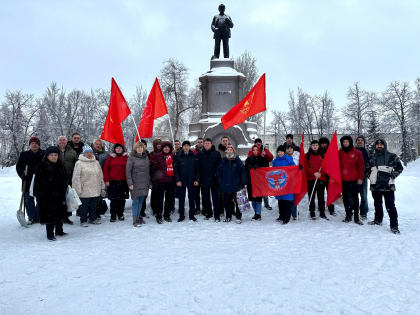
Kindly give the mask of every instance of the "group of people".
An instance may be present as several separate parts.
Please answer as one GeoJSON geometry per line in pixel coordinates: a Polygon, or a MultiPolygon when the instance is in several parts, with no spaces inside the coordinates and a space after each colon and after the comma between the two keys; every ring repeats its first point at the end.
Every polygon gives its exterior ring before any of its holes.
{"type": "MultiPolygon", "coordinates": [[[[262,167],[292,166],[299,165],[299,149],[293,141],[293,135],[287,135],[285,143],[277,148],[275,158],[263,144],[261,139],[256,139],[244,163],[237,154],[226,135],[216,147],[211,139],[198,138],[193,149],[189,141],[174,141],[174,146],[170,141],[153,140],[153,149],[149,153],[145,139],[137,142],[129,154],[122,144],[114,144],[111,153],[106,152],[100,139],[94,140],[91,146],[81,142],[80,134],[74,133],[69,142],[65,136],[59,136],[57,145],[41,151],[39,138],[33,136],[29,141],[29,150],[21,153],[16,169],[24,184],[24,199],[30,224],[39,223],[46,224],[47,238],[51,240],[67,234],[63,231],[63,223],[74,224],[69,218],[73,213],[67,211],[66,196],[68,186],[73,187],[82,203],[77,213],[80,217],[80,225],[86,227],[90,224],[101,224],[101,217],[107,210],[106,197],[110,200],[111,223],[124,220],[124,210],[126,201],[131,195],[133,226],[142,226],[146,217],[146,198],[151,190],[150,206],[158,224],[172,221],[171,216],[175,211],[175,200],[178,199],[178,222],[185,221],[185,198],[188,194],[189,207],[188,219],[196,222],[196,215],[201,214],[208,220],[212,217],[218,223],[224,215],[224,222],[230,222],[234,215],[237,223],[241,223],[242,214],[236,200],[236,193],[245,187],[255,213],[251,220],[260,221],[263,199],[267,209],[271,209],[267,197],[253,197],[250,170],[262,167]],[[28,190],[33,186],[33,194],[28,190]]],[[[383,217],[382,197],[384,198],[392,233],[399,233],[397,212],[395,206],[395,179],[403,170],[402,164],[396,155],[387,151],[385,139],[377,139],[373,153],[367,151],[363,135],[356,138],[356,148],[350,135],[340,138],[341,147],[339,154],[343,191],[343,199],[346,215],[344,222],[353,222],[360,224],[366,219],[368,210],[367,195],[368,177],[375,207],[375,219],[368,224],[381,225],[383,217]]],[[[309,216],[315,220],[315,202],[316,198],[320,217],[326,219],[324,194],[328,186],[328,176],[321,167],[322,162],[329,145],[327,137],[312,141],[306,156],[305,171],[308,182],[309,216]]],[[[292,219],[296,219],[298,214],[293,194],[277,196],[279,215],[277,221],[285,225],[292,219]]],[[[329,205],[328,210],[331,215],[335,215],[334,205],[329,205]]]]}

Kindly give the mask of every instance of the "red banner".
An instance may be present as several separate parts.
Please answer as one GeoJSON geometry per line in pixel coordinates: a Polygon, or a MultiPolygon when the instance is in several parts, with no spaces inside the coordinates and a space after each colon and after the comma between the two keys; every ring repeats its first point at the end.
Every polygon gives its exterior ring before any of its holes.
{"type": "Polygon", "coordinates": [[[251,176],[252,190],[253,197],[268,196],[277,196],[298,193],[301,191],[301,173],[298,166],[286,166],[284,167],[266,167],[254,169],[250,171],[251,176]]]}

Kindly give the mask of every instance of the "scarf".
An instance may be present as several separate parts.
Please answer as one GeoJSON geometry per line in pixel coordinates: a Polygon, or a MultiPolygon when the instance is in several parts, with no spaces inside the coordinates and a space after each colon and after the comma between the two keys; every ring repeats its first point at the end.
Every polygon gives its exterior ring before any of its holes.
{"type": "Polygon", "coordinates": [[[165,158],[166,160],[166,170],[167,176],[174,176],[173,161],[172,155],[171,154],[167,154],[165,158]]]}

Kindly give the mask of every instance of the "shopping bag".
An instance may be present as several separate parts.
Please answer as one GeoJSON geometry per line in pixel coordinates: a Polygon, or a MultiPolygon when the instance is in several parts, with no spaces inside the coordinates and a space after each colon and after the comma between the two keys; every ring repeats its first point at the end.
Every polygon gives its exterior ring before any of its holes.
{"type": "Polygon", "coordinates": [[[236,193],[236,199],[238,206],[239,210],[242,212],[252,209],[250,204],[247,195],[247,191],[245,187],[237,192],[236,193]]]}

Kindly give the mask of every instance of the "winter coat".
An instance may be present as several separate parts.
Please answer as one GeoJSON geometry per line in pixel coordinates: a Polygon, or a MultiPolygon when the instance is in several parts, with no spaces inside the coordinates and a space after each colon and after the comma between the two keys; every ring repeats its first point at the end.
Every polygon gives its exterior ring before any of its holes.
{"type": "Polygon", "coordinates": [[[67,145],[64,152],[63,153],[59,147],[60,152],[59,157],[59,158],[62,162],[67,173],[67,177],[69,181],[69,184],[72,185],[72,178],[75,165],[78,159],[78,154],[68,145],[67,145]]]}
{"type": "MultiPolygon", "coordinates": [[[[306,164],[306,169],[305,169],[308,182],[316,179],[314,175],[315,173],[320,171],[321,166],[323,159],[323,155],[322,155],[319,150],[316,154],[311,148],[306,154],[307,161],[306,164]]],[[[321,177],[317,180],[322,181],[326,181],[326,176],[325,172],[321,169],[321,177]]]]}
{"type": "Polygon", "coordinates": [[[362,154],[360,151],[355,148],[351,148],[347,153],[342,149],[339,150],[339,156],[341,173],[342,181],[354,181],[365,178],[364,174],[365,170],[365,166],[362,154]]]}
{"type": "MultiPolygon", "coordinates": [[[[262,150],[266,153],[265,154],[264,158],[269,162],[271,162],[273,159],[273,155],[268,149],[264,149],[262,150]]],[[[254,156],[253,155],[253,151],[252,153],[253,147],[248,153],[248,157],[254,156]]],[[[261,148],[259,148],[260,154],[262,153],[261,148]]]]}
{"type": "Polygon", "coordinates": [[[128,155],[118,155],[114,156],[114,158],[111,154],[105,161],[103,173],[105,182],[109,182],[112,180],[126,180],[126,166],[128,158],[128,155]]]}
{"type": "Polygon", "coordinates": [[[294,151],[292,156],[291,156],[295,165],[299,165],[300,153],[300,151],[294,151]]]}
{"type": "Polygon", "coordinates": [[[67,217],[66,194],[68,183],[67,173],[60,159],[55,163],[51,163],[45,156],[42,161],[36,166],[34,185],[34,195],[37,199],[39,210],[40,222],[44,224],[56,223],[67,217]]]}
{"type": "Polygon", "coordinates": [[[200,186],[213,187],[218,186],[217,175],[217,169],[222,159],[220,154],[213,145],[209,151],[203,150],[197,154],[198,166],[199,175],[200,181],[200,186]]]}
{"type": "Polygon", "coordinates": [[[175,161],[174,169],[175,177],[175,181],[177,182],[181,181],[183,186],[192,186],[195,181],[199,181],[198,164],[197,158],[195,154],[191,150],[187,153],[183,150],[176,156],[175,161]]]}
{"type": "Polygon", "coordinates": [[[224,157],[218,167],[217,172],[217,176],[219,185],[222,192],[227,193],[233,193],[238,191],[247,184],[248,181],[245,168],[240,158],[236,156],[234,159],[229,159],[226,157],[224,157]]]}
{"type": "Polygon", "coordinates": [[[384,139],[380,139],[384,144],[384,148],[382,151],[376,150],[374,152],[371,156],[369,161],[368,172],[370,183],[370,191],[395,191],[395,178],[399,176],[403,170],[403,166],[399,158],[396,154],[387,151],[387,145],[384,139]]]}
{"type": "MultiPolygon", "coordinates": [[[[166,156],[167,155],[162,152],[158,154],[153,156],[151,160],[151,178],[153,182],[164,183],[174,183],[175,177],[176,176],[171,176],[167,175],[166,156]]],[[[173,165],[174,167],[175,161],[175,155],[171,153],[167,153],[172,155],[173,165]]]]}
{"type": "MultiPolygon", "coordinates": [[[[98,161],[101,166],[101,167],[103,171],[106,160],[109,156],[109,153],[103,150],[104,149],[98,150],[93,149],[93,154],[98,161]]],[[[93,148],[93,144],[92,147],[93,148]]]]}
{"type": "MultiPolygon", "coordinates": [[[[295,166],[296,164],[294,162],[292,157],[285,154],[281,157],[277,156],[274,160],[272,164],[273,167],[292,166],[295,166]]],[[[276,196],[275,198],[278,200],[286,200],[293,201],[294,199],[294,194],[285,194],[287,195],[276,196]]],[[[295,179],[290,179],[293,180],[295,179]]]]}
{"type": "Polygon", "coordinates": [[[18,175],[22,180],[22,181],[26,180],[25,192],[29,192],[29,190],[33,176],[35,173],[36,167],[42,160],[44,154],[43,150],[39,149],[36,153],[31,150],[25,151],[20,154],[18,161],[16,165],[16,170],[18,175]],[[25,178],[25,169],[28,165],[28,172],[25,178]]]}
{"type": "Polygon", "coordinates": [[[96,159],[90,159],[80,154],[79,159],[76,163],[75,168],[73,173],[73,177],[72,181],[73,187],[80,198],[85,198],[98,197],[105,194],[105,182],[104,184],[102,169],[99,163],[96,159]]]}
{"type": "Polygon", "coordinates": [[[250,173],[250,170],[262,167],[268,167],[269,163],[265,157],[262,157],[260,154],[256,156],[253,155],[247,158],[245,162],[245,167],[247,174],[248,181],[247,185],[248,197],[249,201],[255,201],[260,202],[262,201],[262,197],[253,197],[252,194],[252,185],[250,173]]]}
{"type": "Polygon", "coordinates": [[[68,144],[77,154],[78,157],[83,151],[84,142],[83,144],[83,142],[79,142],[77,149],[76,147],[75,147],[73,142],[71,141],[69,141],[68,144]]]}
{"type": "Polygon", "coordinates": [[[129,191],[133,200],[140,196],[147,196],[151,184],[150,175],[150,164],[149,159],[146,153],[140,155],[136,152],[131,152],[127,162],[126,169],[126,174],[127,182],[128,186],[134,185],[134,189],[129,191]]]}

